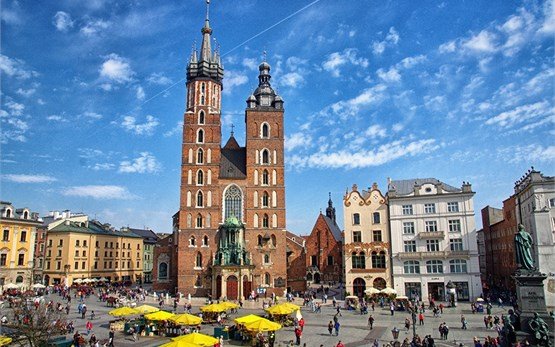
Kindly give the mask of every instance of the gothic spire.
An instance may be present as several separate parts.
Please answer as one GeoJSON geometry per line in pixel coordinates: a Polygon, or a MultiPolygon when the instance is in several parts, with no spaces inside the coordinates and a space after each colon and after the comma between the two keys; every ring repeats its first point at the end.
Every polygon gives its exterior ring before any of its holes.
{"type": "Polygon", "coordinates": [[[210,38],[212,31],[210,27],[209,18],[209,8],[210,0],[206,0],[206,17],[205,21],[204,26],[201,30],[203,37],[201,47],[201,55],[200,60],[210,62],[212,54],[211,49],[211,45],[210,38]]]}
{"type": "Polygon", "coordinates": [[[328,206],[326,209],[326,216],[331,219],[335,224],[336,222],[336,211],[334,207],[333,208],[333,203],[331,199],[331,191],[329,194],[328,206]]]}

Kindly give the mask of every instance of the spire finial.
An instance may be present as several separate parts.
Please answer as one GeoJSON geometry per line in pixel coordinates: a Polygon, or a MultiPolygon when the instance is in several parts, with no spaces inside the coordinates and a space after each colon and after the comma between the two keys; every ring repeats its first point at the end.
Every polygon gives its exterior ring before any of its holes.
{"type": "Polygon", "coordinates": [[[235,136],[234,135],[234,127],[235,127],[232,123],[231,126],[231,137],[235,136]]]}
{"type": "Polygon", "coordinates": [[[208,22],[209,18],[209,10],[210,0],[206,0],[206,19],[208,22]]]}
{"type": "Polygon", "coordinates": [[[265,49],[263,52],[263,62],[266,62],[267,58],[267,52],[265,49]]]}

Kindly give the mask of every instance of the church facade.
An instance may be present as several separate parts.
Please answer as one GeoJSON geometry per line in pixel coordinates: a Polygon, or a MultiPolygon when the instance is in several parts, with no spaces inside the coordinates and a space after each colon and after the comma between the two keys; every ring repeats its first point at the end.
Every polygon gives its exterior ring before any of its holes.
{"type": "Polygon", "coordinates": [[[271,85],[270,65],[265,61],[259,66],[258,87],[246,100],[245,121],[246,127],[245,146],[240,146],[232,133],[222,148],[221,109],[222,90],[225,83],[223,66],[218,51],[212,50],[210,42],[212,31],[207,14],[202,33],[202,43],[200,52],[193,51],[187,67],[187,93],[183,127],[180,202],[179,212],[174,215],[174,239],[176,250],[175,291],[188,295],[233,299],[246,298],[253,293],[282,295],[287,286],[286,255],[284,158],[284,115],[283,100],[276,94],[271,85]]]}

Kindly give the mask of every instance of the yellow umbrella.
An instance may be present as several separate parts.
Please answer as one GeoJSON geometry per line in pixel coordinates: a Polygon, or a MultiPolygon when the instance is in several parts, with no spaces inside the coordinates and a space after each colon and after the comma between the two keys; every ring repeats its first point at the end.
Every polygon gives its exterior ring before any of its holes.
{"type": "Polygon", "coordinates": [[[235,303],[226,301],[227,302],[223,302],[219,305],[221,305],[227,308],[228,309],[234,309],[239,308],[239,305],[235,303]]]}
{"type": "Polygon", "coordinates": [[[176,315],[170,318],[169,320],[179,325],[197,325],[202,323],[202,318],[189,314],[186,313],[182,314],[176,315]]]}
{"type": "Polygon", "coordinates": [[[171,339],[174,341],[185,342],[187,342],[195,344],[202,346],[212,346],[217,343],[219,342],[219,340],[211,336],[199,333],[192,333],[184,335],[171,339]]]}
{"type": "Polygon", "coordinates": [[[261,317],[253,314],[250,314],[242,317],[239,317],[233,320],[238,324],[240,324],[244,325],[264,318],[261,317]]]}
{"type": "Polygon", "coordinates": [[[174,316],[174,314],[164,311],[158,311],[156,312],[144,315],[145,319],[153,321],[161,321],[170,320],[168,319],[174,316]]]}
{"type": "Polygon", "coordinates": [[[223,312],[227,310],[228,308],[221,304],[210,304],[212,305],[207,305],[200,308],[201,311],[204,312],[223,312]]]}
{"type": "Polygon", "coordinates": [[[0,346],[8,346],[11,342],[12,344],[12,338],[5,336],[0,336],[0,346]]]}
{"type": "Polygon", "coordinates": [[[202,347],[201,345],[188,342],[184,341],[173,341],[169,342],[160,346],[161,347],[202,347]]]}
{"type": "Polygon", "coordinates": [[[113,316],[127,316],[139,314],[139,312],[132,308],[124,306],[124,307],[119,308],[109,311],[108,313],[113,316]]]}
{"type": "Polygon", "coordinates": [[[296,310],[300,310],[301,307],[295,304],[293,304],[289,302],[285,302],[285,303],[280,304],[283,305],[283,306],[291,308],[296,311],[296,310]]]}
{"type": "Polygon", "coordinates": [[[157,308],[146,304],[134,308],[141,314],[147,314],[157,312],[161,310],[157,308]]]}
{"type": "Polygon", "coordinates": [[[264,318],[244,325],[247,330],[260,332],[263,331],[273,331],[281,329],[282,326],[279,324],[268,320],[264,318]]]}
{"type": "Polygon", "coordinates": [[[266,309],[267,312],[273,315],[287,315],[294,312],[296,310],[282,305],[276,305],[266,309]]]}

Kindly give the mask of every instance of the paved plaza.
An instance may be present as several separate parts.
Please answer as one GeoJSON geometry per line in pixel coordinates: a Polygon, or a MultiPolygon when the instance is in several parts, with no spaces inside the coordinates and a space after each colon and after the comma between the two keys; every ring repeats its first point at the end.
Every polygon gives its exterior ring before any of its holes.
{"type": "MultiPolygon", "coordinates": [[[[303,307],[301,311],[306,322],[302,338],[301,345],[305,343],[307,347],[334,346],[341,340],[347,347],[362,346],[369,346],[377,339],[381,347],[392,341],[392,334],[391,330],[395,327],[400,330],[399,338],[401,342],[406,338],[412,338],[412,329],[407,332],[404,328],[405,317],[410,319],[410,315],[405,312],[396,312],[392,317],[387,306],[383,308],[376,306],[375,312],[369,311],[375,318],[374,328],[370,330],[367,323],[368,315],[362,315],[358,312],[342,310],[339,319],[341,325],[339,336],[329,336],[327,329],[327,323],[333,319],[336,312],[328,299],[328,303],[323,305],[321,313],[314,313],[307,307],[303,307]]],[[[483,314],[472,314],[469,303],[460,303],[457,308],[445,308],[443,316],[434,318],[430,310],[425,311],[425,322],[423,326],[417,326],[416,333],[421,336],[430,335],[434,337],[437,346],[458,346],[461,342],[466,346],[471,346],[472,338],[477,335],[482,341],[485,336],[496,336],[496,331],[485,329],[483,321],[483,314]],[[439,340],[438,325],[443,322],[447,323],[450,329],[448,340],[439,340]],[[466,316],[468,324],[468,330],[462,330],[460,320],[462,313],[466,316]]],[[[89,313],[94,310],[97,318],[93,321],[93,331],[100,340],[108,339],[109,321],[115,319],[107,314],[112,309],[92,296],[85,300],[89,313]]],[[[115,346],[157,346],[169,341],[169,338],[159,337],[140,337],[139,341],[133,342],[132,337],[120,332],[115,336],[115,346]]],[[[231,314],[231,319],[248,314],[264,314],[261,300],[257,302],[248,302],[235,314],[231,314]]],[[[276,334],[276,346],[285,346],[296,339],[292,327],[280,329],[276,334]]],[[[86,333],[85,326],[87,319],[81,319],[76,310],[77,302],[73,300],[69,320],[74,320],[76,331],[86,333]]],[[[193,298],[193,313],[198,313],[200,306],[204,305],[205,299],[193,298]]],[[[215,325],[202,325],[202,333],[213,335],[215,325]]],[[[494,307],[492,313],[496,315],[507,314],[508,307],[494,307]]],[[[61,297],[54,294],[48,296],[47,300],[51,299],[55,302],[61,302],[61,297]]],[[[148,297],[145,303],[157,306],[158,304],[153,297],[148,297]]],[[[185,299],[182,299],[178,308],[178,313],[182,313],[185,299]]],[[[223,345],[241,345],[236,341],[226,341],[223,345]]],[[[171,312],[172,306],[170,302],[162,308],[171,312]]],[[[295,304],[302,304],[301,299],[297,298],[295,304]]]]}

